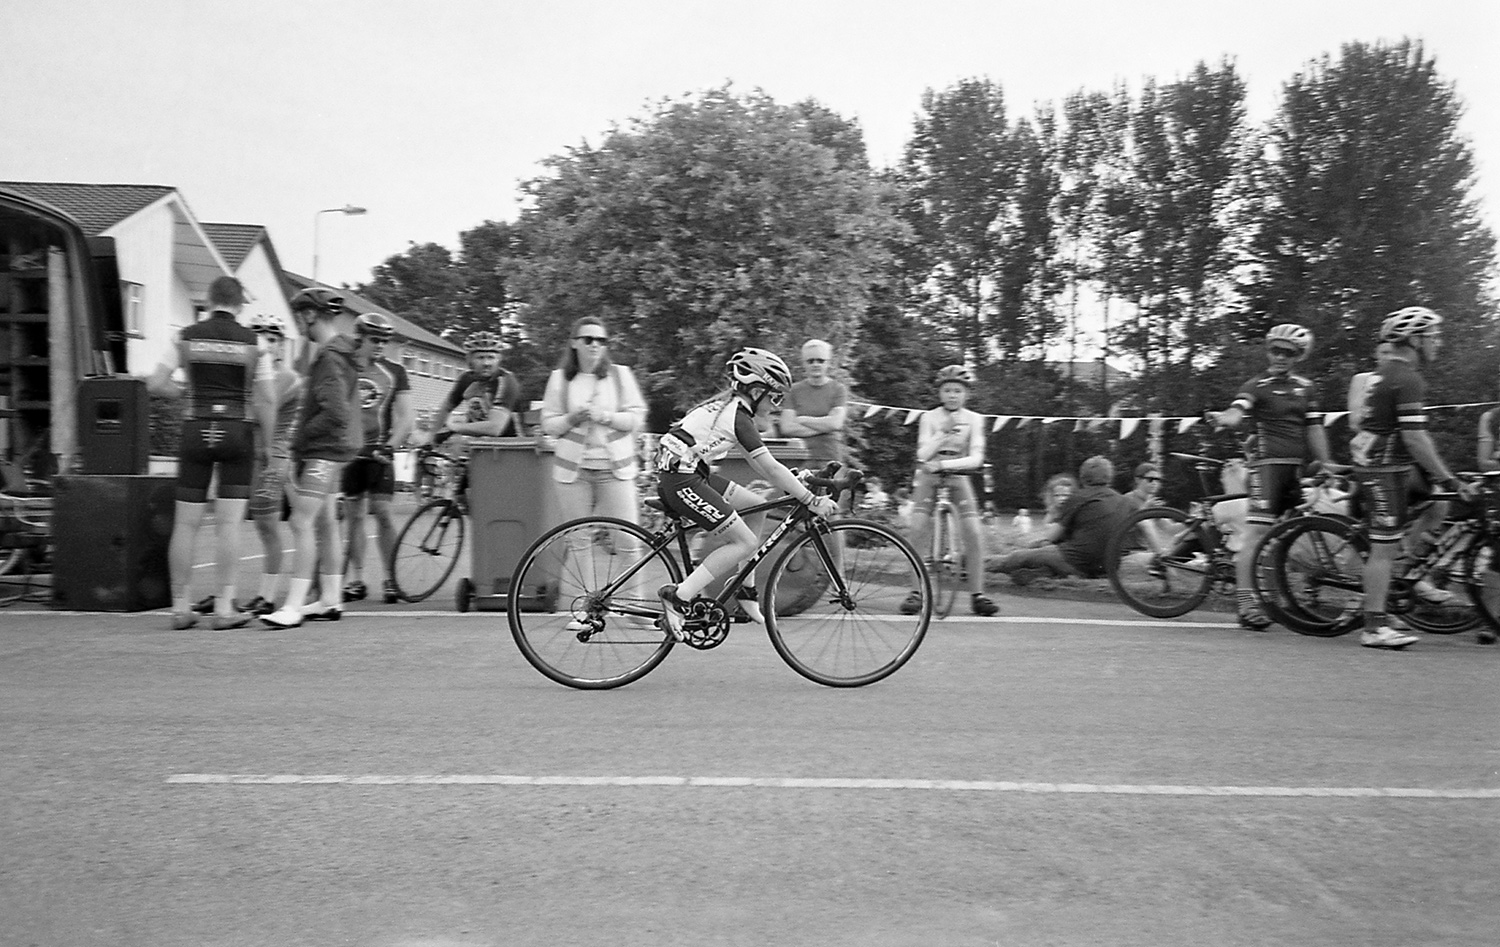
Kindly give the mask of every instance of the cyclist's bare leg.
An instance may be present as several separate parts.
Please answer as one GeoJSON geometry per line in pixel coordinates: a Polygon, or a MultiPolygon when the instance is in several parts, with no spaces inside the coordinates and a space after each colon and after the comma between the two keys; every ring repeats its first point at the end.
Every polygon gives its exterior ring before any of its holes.
{"type": "Polygon", "coordinates": [[[709,550],[689,576],[678,584],[677,597],[683,601],[689,601],[700,594],[715,578],[731,575],[737,567],[752,555],[758,546],[758,536],[738,514],[733,514],[711,533],[706,534],[704,546],[709,550]]]}
{"type": "Polygon", "coordinates": [[[1376,627],[1376,616],[1384,616],[1394,563],[1400,555],[1401,547],[1400,542],[1372,542],[1362,573],[1362,581],[1364,592],[1363,608],[1366,618],[1366,629],[1376,627]]]}
{"type": "Polygon", "coordinates": [[[936,492],[936,475],[920,471],[915,475],[914,482],[910,531],[911,544],[923,556],[928,555],[932,538],[932,518],[936,492]]]}

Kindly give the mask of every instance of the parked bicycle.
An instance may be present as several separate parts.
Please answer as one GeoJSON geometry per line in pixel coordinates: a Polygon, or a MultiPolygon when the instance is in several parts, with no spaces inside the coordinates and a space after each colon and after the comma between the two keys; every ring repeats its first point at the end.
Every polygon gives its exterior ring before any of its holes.
{"type": "MultiPolygon", "coordinates": [[[[1450,501],[1450,513],[1435,542],[1392,577],[1386,609],[1418,631],[1430,634],[1455,634],[1485,623],[1492,629],[1500,628],[1500,575],[1495,574],[1495,550],[1500,541],[1500,472],[1458,475],[1481,485],[1481,503],[1464,505],[1453,492],[1434,492],[1428,502],[1450,501]]],[[[1364,522],[1329,515],[1306,515],[1283,521],[1269,531],[1261,547],[1270,567],[1262,576],[1268,581],[1263,596],[1289,611],[1287,625],[1302,634],[1329,637],[1345,634],[1362,626],[1363,565],[1370,546],[1364,522]]]]}
{"type": "Polygon", "coordinates": [[[1202,605],[1212,592],[1232,602],[1236,586],[1234,554],[1214,520],[1214,505],[1248,497],[1244,492],[1213,492],[1226,462],[1217,458],[1174,452],[1169,456],[1193,465],[1206,495],[1190,504],[1187,510],[1164,506],[1149,506],[1135,512],[1118,527],[1106,548],[1106,573],[1115,592],[1132,608],[1153,618],[1179,617],[1202,605]]]}
{"type": "MultiPolygon", "coordinates": [[[[778,550],[760,594],[767,634],[780,657],[798,673],[825,686],[863,686],[886,678],[910,660],[925,636],[933,610],[932,582],[922,559],[906,540],[886,526],[859,519],[820,520],[794,497],[784,496],[741,512],[786,510],[755,552],[712,598],[696,599],[684,628],[688,647],[708,651],[727,640],[736,593],[759,564],[778,550]],[[922,606],[913,614],[903,614],[900,606],[912,590],[920,590],[922,606]]],[[[658,587],[677,582],[694,567],[689,542],[697,527],[665,511],[664,528],[653,531],[613,517],[587,517],[562,524],[538,538],[520,558],[510,588],[507,617],[514,640],[527,661],[552,681],[582,689],[614,688],[637,680],[661,664],[677,642],[662,629],[658,587]]],[[[861,473],[850,470],[837,477],[798,474],[812,490],[837,496],[858,482],[861,473]]]]}
{"type": "Polygon", "coordinates": [[[423,601],[439,589],[452,573],[462,554],[465,542],[468,480],[466,459],[444,453],[436,445],[423,445],[417,449],[415,461],[417,470],[434,469],[439,465],[451,467],[453,474],[442,481],[443,486],[437,496],[416,508],[398,533],[388,571],[398,596],[403,601],[413,603],[423,601]]]}

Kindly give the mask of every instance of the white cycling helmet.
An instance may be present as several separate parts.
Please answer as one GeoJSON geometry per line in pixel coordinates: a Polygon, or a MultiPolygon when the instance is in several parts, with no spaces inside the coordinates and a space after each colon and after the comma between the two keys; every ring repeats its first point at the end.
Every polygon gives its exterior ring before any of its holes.
{"type": "Polygon", "coordinates": [[[1382,322],[1379,338],[1381,342],[1404,343],[1412,337],[1433,333],[1444,321],[1439,314],[1427,308],[1414,306],[1403,308],[1392,313],[1382,322]]]}
{"type": "Polygon", "coordinates": [[[766,388],[768,393],[779,396],[792,385],[791,373],[785,362],[777,355],[765,349],[747,347],[734,354],[726,363],[726,369],[732,384],[737,391],[748,395],[750,386],[758,384],[766,388]]]}
{"type": "Polygon", "coordinates": [[[1313,333],[1300,325],[1289,323],[1275,325],[1267,334],[1265,340],[1268,346],[1275,343],[1281,343],[1297,349],[1297,358],[1303,358],[1310,352],[1313,342],[1313,333]]]}

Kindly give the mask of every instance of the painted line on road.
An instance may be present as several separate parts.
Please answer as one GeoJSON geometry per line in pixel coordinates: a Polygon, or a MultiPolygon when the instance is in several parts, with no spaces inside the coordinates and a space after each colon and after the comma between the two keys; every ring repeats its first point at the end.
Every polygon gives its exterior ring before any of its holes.
{"type": "Polygon", "coordinates": [[[915,779],[747,777],[679,776],[534,776],[495,774],[215,774],[187,773],[168,775],[166,782],[172,785],[227,786],[422,786],[595,787],[618,788],[652,786],[694,788],[723,788],[916,791],[1199,797],[1399,798],[1455,800],[1500,800],[1500,788],[1438,789],[1411,787],[1347,787],[1148,785],[915,779]]]}
{"type": "MultiPolygon", "coordinates": [[[[1235,622],[1183,622],[1174,620],[1078,618],[1031,616],[966,616],[961,619],[933,623],[929,631],[947,624],[1010,624],[1037,625],[1041,624],[1155,628],[1218,629],[1237,627],[1235,622]]],[[[505,618],[505,611],[474,611],[462,613],[453,610],[407,609],[395,606],[388,610],[344,610],[343,620],[359,618],[435,618],[464,619],[505,618]]],[[[5,609],[0,615],[24,617],[59,616],[63,617],[106,616],[112,618],[165,618],[172,613],[168,610],[108,613],[43,609],[21,610],[5,609]]],[[[892,617],[890,621],[908,621],[905,617],[892,617]]]]}

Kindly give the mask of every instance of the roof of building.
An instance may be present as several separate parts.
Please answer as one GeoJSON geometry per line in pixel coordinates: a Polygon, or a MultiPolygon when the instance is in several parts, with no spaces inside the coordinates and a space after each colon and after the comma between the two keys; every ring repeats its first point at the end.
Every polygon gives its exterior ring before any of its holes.
{"type": "Polygon", "coordinates": [[[436,335],[428,330],[345,287],[334,287],[288,271],[283,271],[288,283],[288,295],[291,296],[303,289],[320,285],[343,293],[347,308],[360,313],[375,312],[383,314],[391,320],[397,334],[410,341],[419,343],[428,348],[459,356],[465,355],[463,348],[436,335]]]}
{"type": "Polygon", "coordinates": [[[1128,373],[1108,364],[1101,359],[1073,361],[1048,361],[1047,366],[1063,377],[1071,376],[1077,383],[1098,389],[1104,386],[1101,382],[1106,383],[1111,389],[1133,377],[1128,373]]]}
{"type": "Polygon", "coordinates": [[[266,235],[266,229],[262,225],[201,222],[201,227],[213,242],[231,269],[238,270],[250,252],[266,235]]]}
{"type": "Polygon", "coordinates": [[[158,185],[103,184],[0,181],[1,187],[41,200],[57,208],[77,220],[87,236],[96,236],[162,198],[175,192],[175,188],[158,185]]]}

